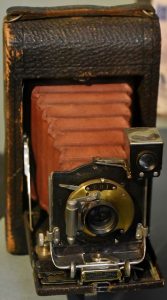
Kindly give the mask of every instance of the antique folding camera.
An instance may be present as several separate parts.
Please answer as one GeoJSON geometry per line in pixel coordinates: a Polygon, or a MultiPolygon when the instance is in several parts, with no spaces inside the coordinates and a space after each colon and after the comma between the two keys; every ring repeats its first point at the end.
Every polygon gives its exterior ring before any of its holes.
{"type": "Polygon", "coordinates": [[[162,141],[157,130],[153,128],[132,128],[127,130],[128,140],[130,148],[129,160],[96,158],[91,164],[84,165],[69,172],[54,172],[50,175],[49,182],[49,230],[45,238],[43,234],[39,233],[39,246],[37,249],[37,253],[42,255],[42,251],[46,251],[47,243],[50,243],[50,253],[53,263],[58,270],[62,270],[68,274],[65,280],[76,279],[81,284],[89,282],[108,283],[114,281],[121,282],[131,278],[131,268],[135,270],[139,264],[145,260],[146,252],[146,239],[148,235],[147,212],[150,180],[153,176],[158,177],[161,168],[162,154],[162,141]]]}
{"type": "Polygon", "coordinates": [[[32,8],[22,7],[10,8],[4,21],[5,87],[6,113],[7,194],[7,204],[6,225],[7,247],[11,253],[22,254],[29,252],[31,258],[37,293],[41,295],[72,294],[92,294],[127,289],[135,289],[145,287],[162,286],[164,282],[157,265],[156,258],[149,239],[152,178],[160,175],[163,143],[158,131],[155,127],[160,53],[160,35],[158,19],[152,6],[135,4],[115,7],[91,7],[32,8]]]}

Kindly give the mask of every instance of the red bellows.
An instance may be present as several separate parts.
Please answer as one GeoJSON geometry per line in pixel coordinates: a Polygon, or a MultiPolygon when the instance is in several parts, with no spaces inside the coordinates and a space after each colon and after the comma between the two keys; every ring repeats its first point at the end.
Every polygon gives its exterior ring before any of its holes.
{"type": "Polygon", "coordinates": [[[48,176],[53,171],[59,171],[70,170],[91,161],[93,157],[105,157],[103,158],[116,157],[125,158],[123,129],[130,126],[132,94],[132,89],[130,85],[126,83],[116,83],[112,84],[76,85],[40,86],[34,88],[31,99],[31,139],[32,147],[36,168],[36,193],[32,192],[34,198],[38,197],[41,207],[48,211],[48,176]]]}

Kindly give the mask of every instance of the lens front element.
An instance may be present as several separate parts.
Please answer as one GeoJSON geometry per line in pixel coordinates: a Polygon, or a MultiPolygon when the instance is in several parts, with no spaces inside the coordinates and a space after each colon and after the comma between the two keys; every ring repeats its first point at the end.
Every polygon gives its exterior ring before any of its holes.
{"type": "Polygon", "coordinates": [[[139,166],[145,171],[151,171],[155,169],[156,165],[156,158],[154,154],[155,153],[144,153],[141,155],[140,156],[138,160],[139,166]]]}
{"type": "Polygon", "coordinates": [[[100,204],[98,205],[97,205],[88,210],[88,211],[85,218],[86,227],[87,226],[89,230],[97,235],[102,235],[110,232],[113,231],[118,221],[118,216],[116,211],[111,205],[107,204],[100,204]]]}

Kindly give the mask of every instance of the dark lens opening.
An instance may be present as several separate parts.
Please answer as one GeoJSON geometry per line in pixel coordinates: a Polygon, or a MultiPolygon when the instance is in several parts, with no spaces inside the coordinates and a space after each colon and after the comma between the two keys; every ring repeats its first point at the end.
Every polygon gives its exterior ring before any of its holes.
{"type": "Polygon", "coordinates": [[[86,216],[86,224],[90,231],[91,231],[94,233],[99,235],[108,233],[112,231],[115,227],[118,219],[117,214],[115,210],[112,206],[106,205],[97,205],[89,210],[86,216]]]}

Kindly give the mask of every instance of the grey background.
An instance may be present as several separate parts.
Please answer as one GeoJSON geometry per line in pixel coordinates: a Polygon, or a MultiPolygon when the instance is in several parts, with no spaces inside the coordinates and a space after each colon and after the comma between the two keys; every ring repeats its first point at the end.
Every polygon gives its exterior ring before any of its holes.
{"type": "MultiPolygon", "coordinates": [[[[15,299],[19,300],[50,299],[66,299],[66,296],[44,297],[40,297],[36,295],[34,287],[32,272],[28,256],[15,256],[11,255],[6,252],[4,231],[4,191],[4,160],[3,151],[4,153],[4,136],[3,91],[3,73],[2,60],[1,58],[0,63],[0,125],[0,173],[0,238],[1,236],[0,245],[0,299],[9,300],[15,299]]],[[[167,236],[166,232],[167,226],[167,204],[166,200],[167,190],[166,186],[167,166],[167,159],[166,155],[167,147],[167,118],[158,118],[158,126],[162,128],[161,131],[162,136],[165,142],[163,170],[161,177],[154,180],[153,192],[151,232],[151,238],[154,245],[160,267],[165,278],[167,278],[167,236]]],[[[0,13],[1,25],[6,8],[15,5],[44,6],[54,6],[66,4],[87,4],[94,3],[103,5],[104,4],[110,5],[117,2],[119,1],[82,1],[83,0],[77,1],[73,0],[61,1],[31,0],[27,1],[15,0],[1,0],[0,5],[0,13]]],[[[112,296],[101,295],[99,298],[104,299],[111,298],[117,300],[127,300],[135,299],[137,300],[143,298],[166,300],[167,298],[167,285],[164,288],[151,290],[145,290],[134,292],[118,293],[112,296]]],[[[1,31],[0,40],[0,56],[2,59],[2,32],[1,31]]],[[[119,2],[125,3],[129,1],[120,0],[119,2]]]]}

